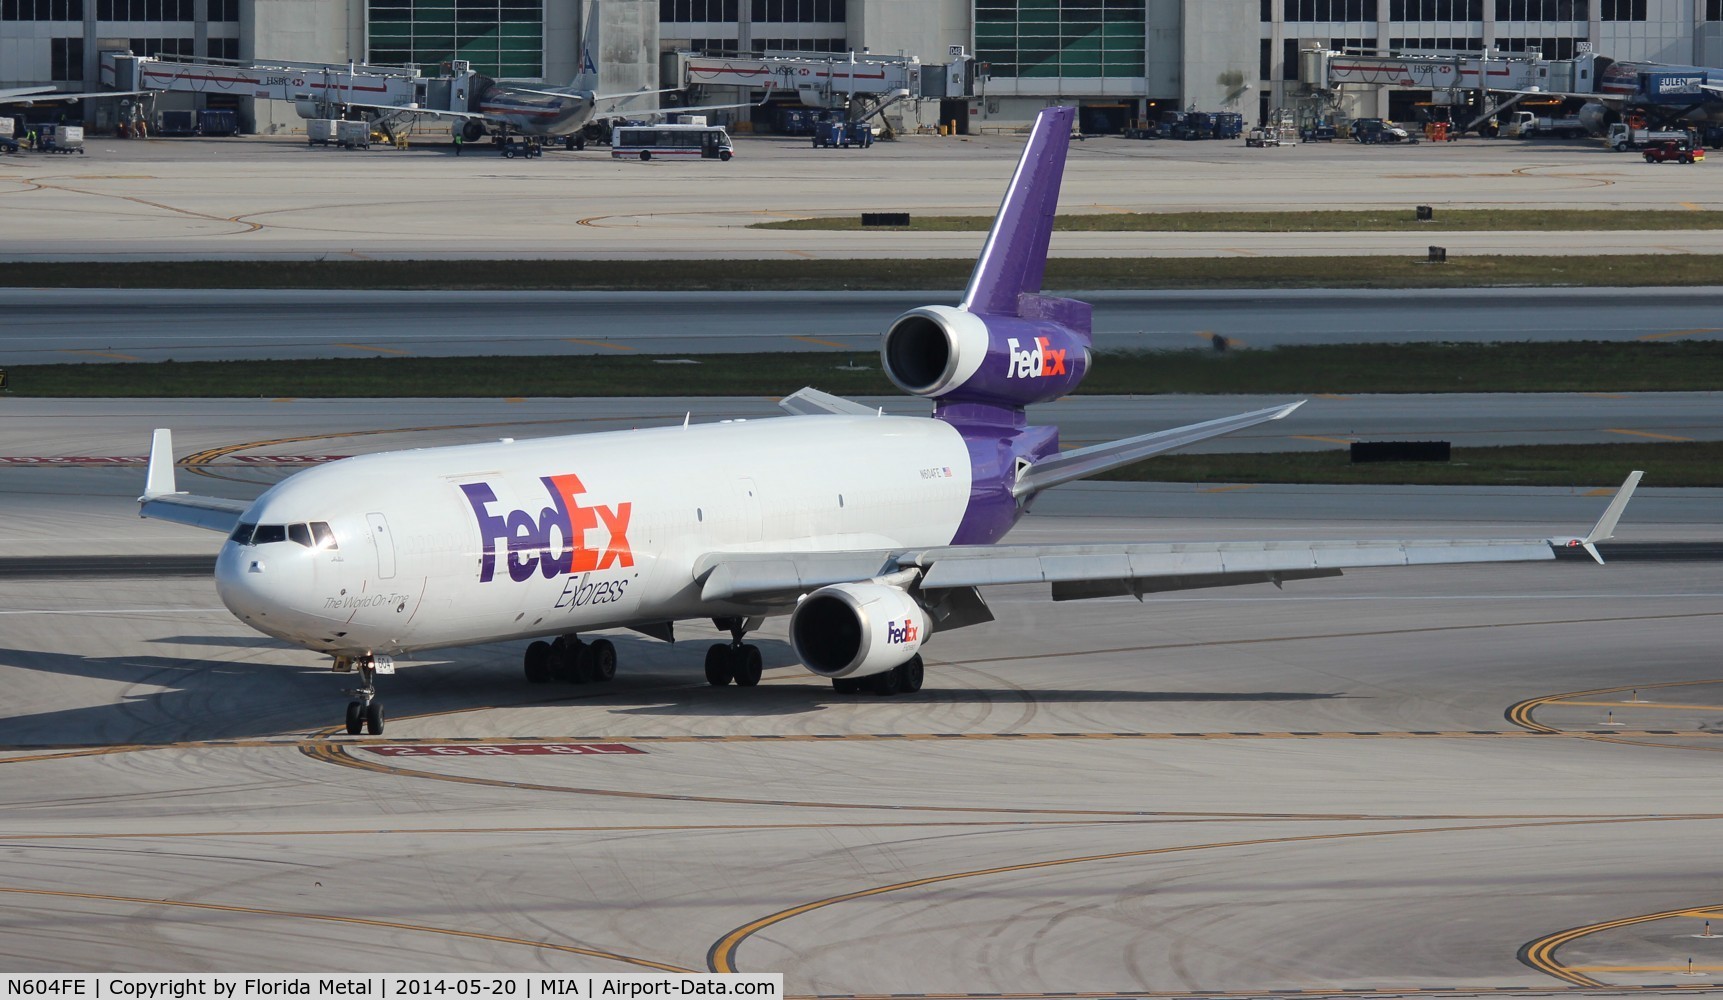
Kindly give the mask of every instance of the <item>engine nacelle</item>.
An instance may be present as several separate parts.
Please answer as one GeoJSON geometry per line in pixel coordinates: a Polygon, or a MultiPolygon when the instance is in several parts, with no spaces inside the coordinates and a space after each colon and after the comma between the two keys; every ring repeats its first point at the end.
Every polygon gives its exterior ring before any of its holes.
{"type": "Polygon", "coordinates": [[[1019,407],[1068,395],[1078,387],[1090,363],[1087,305],[1069,300],[1024,296],[1026,307],[1042,303],[1044,315],[1001,316],[979,314],[948,306],[928,306],[906,312],[893,323],[882,343],[882,365],[893,382],[906,392],[947,401],[1019,407]],[[1070,316],[1058,315],[1061,311],[1077,313],[1070,316]]]}
{"type": "Polygon", "coordinates": [[[867,676],[886,672],[910,660],[920,649],[930,630],[927,615],[910,595],[899,588],[873,583],[849,583],[826,586],[803,598],[792,614],[788,631],[793,647],[804,665],[817,675],[834,678],[867,676]]]}

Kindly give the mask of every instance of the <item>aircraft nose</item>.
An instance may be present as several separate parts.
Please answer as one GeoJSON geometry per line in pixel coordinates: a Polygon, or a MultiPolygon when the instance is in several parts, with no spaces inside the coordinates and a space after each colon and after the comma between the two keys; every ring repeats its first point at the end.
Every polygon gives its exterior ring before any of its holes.
{"type": "Polygon", "coordinates": [[[218,596],[234,616],[261,631],[278,636],[289,631],[306,616],[305,602],[311,599],[311,566],[307,550],[291,543],[270,545],[242,545],[229,540],[217,556],[215,579],[218,596]]]}

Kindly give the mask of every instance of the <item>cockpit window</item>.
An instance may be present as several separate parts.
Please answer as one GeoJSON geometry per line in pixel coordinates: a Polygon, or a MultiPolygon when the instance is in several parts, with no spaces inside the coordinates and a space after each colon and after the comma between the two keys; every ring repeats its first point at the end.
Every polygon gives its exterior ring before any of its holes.
{"type": "Polygon", "coordinates": [[[252,537],[257,525],[253,523],[243,523],[238,524],[229,539],[241,545],[248,545],[252,543],[252,537]]]}
{"type": "Polygon", "coordinates": [[[310,527],[314,541],[314,547],[319,549],[334,550],[339,548],[330,526],[324,522],[311,522],[310,527]]]}
{"type": "Polygon", "coordinates": [[[258,525],[253,535],[252,544],[259,545],[287,541],[286,525],[258,525]]]}
{"type": "Polygon", "coordinates": [[[297,523],[286,526],[289,539],[295,543],[307,547],[311,546],[311,535],[308,524],[303,523],[297,523]]]}

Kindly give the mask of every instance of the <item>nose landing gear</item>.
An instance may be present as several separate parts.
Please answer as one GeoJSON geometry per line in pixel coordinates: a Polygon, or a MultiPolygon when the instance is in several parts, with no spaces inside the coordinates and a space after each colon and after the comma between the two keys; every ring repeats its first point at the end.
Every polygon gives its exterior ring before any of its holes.
{"type": "Polygon", "coordinates": [[[393,663],[385,657],[366,656],[356,657],[337,656],[333,669],[337,672],[359,671],[360,686],[345,692],[355,700],[348,702],[345,719],[345,730],[350,735],[359,735],[362,730],[369,735],[383,735],[386,716],[381,703],[375,700],[375,679],[378,673],[393,673],[393,663]]]}

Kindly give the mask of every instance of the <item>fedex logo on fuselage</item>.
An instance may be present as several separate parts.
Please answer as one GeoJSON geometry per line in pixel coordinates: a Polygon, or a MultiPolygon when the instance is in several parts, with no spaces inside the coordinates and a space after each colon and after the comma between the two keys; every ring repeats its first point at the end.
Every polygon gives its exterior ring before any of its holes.
{"type": "Polygon", "coordinates": [[[509,578],[522,583],[537,573],[548,579],[563,575],[634,565],[627,535],[632,506],[629,501],[613,506],[579,504],[577,498],[586,491],[578,475],[540,477],[552,503],[536,512],[520,509],[494,514],[490,508],[498,502],[494,489],[485,482],[465,484],[460,487],[473,509],[479,527],[482,557],[478,580],[485,583],[494,579],[498,555],[505,552],[509,578]],[[588,535],[602,525],[607,536],[603,549],[589,546],[588,535]]]}
{"type": "Polygon", "coordinates": [[[912,619],[906,618],[902,624],[892,621],[887,622],[887,641],[891,644],[903,644],[916,641],[918,631],[912,619]]]}
{"type": "Polygon", "coordinates": [[[1066,350],[1049,348],[1047,337],[1036,337],[1033,349],[1018,350],[1019,340],[1008,337],[1007,378],[1032,378],[1066,374],[1066,350]]]}

